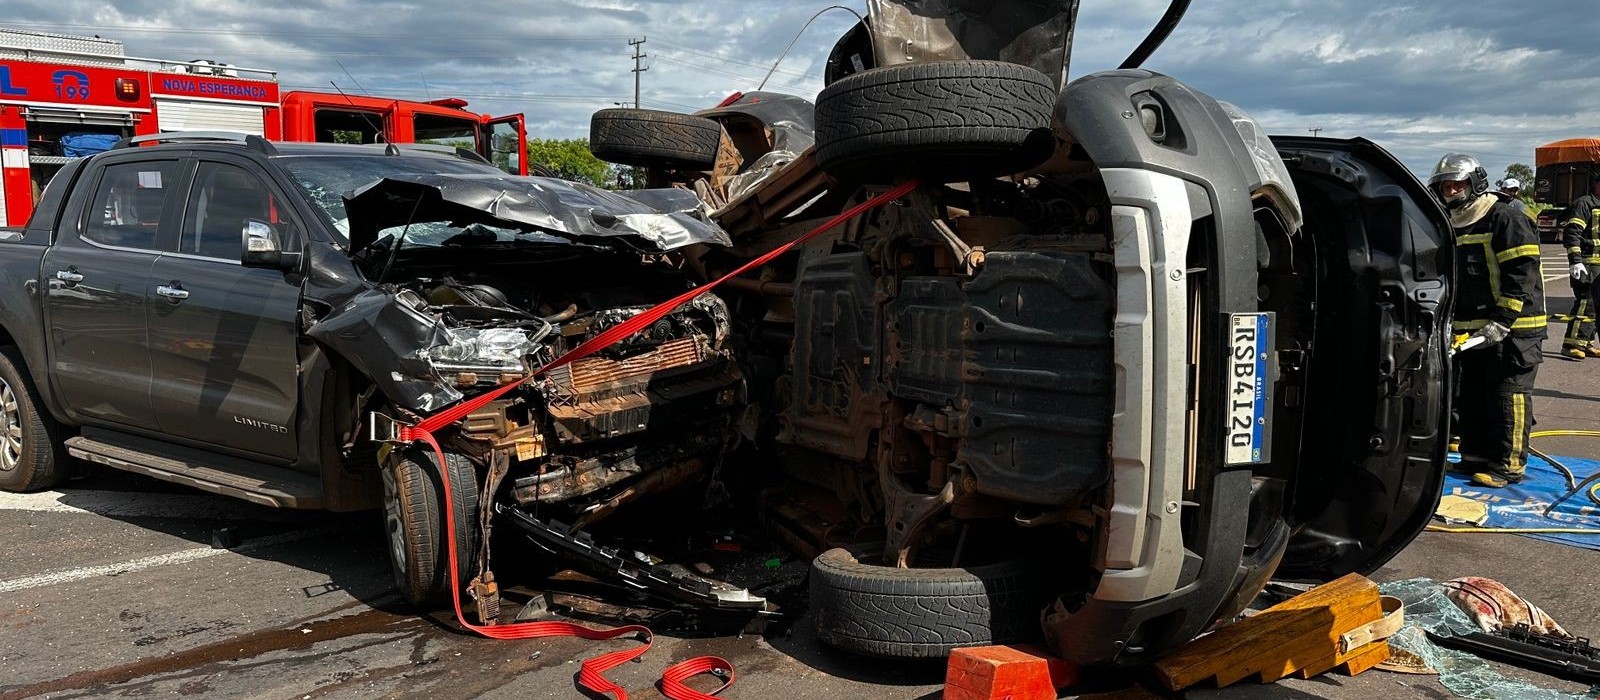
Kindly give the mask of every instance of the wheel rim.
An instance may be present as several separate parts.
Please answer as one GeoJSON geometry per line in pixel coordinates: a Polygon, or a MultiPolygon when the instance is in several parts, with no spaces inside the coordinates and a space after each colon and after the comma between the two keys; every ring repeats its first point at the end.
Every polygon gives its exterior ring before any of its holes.
{"type": "Polygon", "coordinates": [[[10,384],[0,378],[0,471],[11,471],[17,468],[21,460],[23,435],[20,411],[16,396],[10,384]]]}
{"type": "Polygon", "coordinates": [[[397,483],[394,468],[385,468],[381,470],[384,493],[384,507],[385,527],[395,583],[403,589],[410,585],[406,572],[408,566],[405,527],[400,500],[400,490],[397,483]]]}

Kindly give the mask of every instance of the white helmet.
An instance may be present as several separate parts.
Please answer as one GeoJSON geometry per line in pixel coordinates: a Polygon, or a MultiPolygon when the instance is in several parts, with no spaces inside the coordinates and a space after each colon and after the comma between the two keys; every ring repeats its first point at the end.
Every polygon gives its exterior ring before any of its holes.
{"type": "Polygon", "coordinates": [[[1502,190],[1508,190],[1519,191],[1522,183],[1516,178],[1506,178],[1499,183],[1499,188],[1502,190]]]}
{"type": "Polygon", "coordinates": [[[1451,153],[1445,155],[1435,167],[1428,183],[1430,188],[1446,207],[1451,210],[1458,209],[1477,199],[1488,191],[1487,172],[1476,158],[1465,154],[1451,153]],[[1454,197],[1446,199],[1440,190],[1440,184],[1446,181],[1465,181],[1471,183],[1468,188],[1454,197]]]}

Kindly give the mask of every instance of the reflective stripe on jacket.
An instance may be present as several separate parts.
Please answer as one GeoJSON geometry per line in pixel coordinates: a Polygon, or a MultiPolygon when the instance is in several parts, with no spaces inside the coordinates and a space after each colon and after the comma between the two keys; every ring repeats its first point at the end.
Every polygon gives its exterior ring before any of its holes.
{"type": "Polygon", "coordinates": [[[1581,262],[1592,264],[1600,264],[1600,197],[1591,194],[1580,197],[1572,203],[1562,219],[1563,235],[1563,244],[1566,249],[1569,265],[1581,262]]]}
{"type": "Polygon", "coordinates": [[[1515,335],[1523,337],[1544,337],[1547,321],[1536,229],[1528,218],[1504,202],[1497,202],[1481,219],[1467,227],[1455,229],[1459,277],[1452,329],[1458,332],[1471,332],[1493,320],[1509,327],[1515,335]]]}

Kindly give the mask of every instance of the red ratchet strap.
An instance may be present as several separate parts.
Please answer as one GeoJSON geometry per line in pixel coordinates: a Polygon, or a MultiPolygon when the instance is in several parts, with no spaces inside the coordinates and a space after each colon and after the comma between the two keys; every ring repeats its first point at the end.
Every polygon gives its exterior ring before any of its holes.
{"type": "MultiPolygon", "coordinates": [[[[540,368],[523,380],[509,383],[422,420],[417,426],[401,426],[398,438],[401,443],[424,442],[435,451],[445,500],[446,533],[454,609],[459,624],[469,630],[493,639],[523,639],[570,636],[593,640],[606,640],[635,635],[643,644],[638,647],[612,652],[584,660],[578,675],[578,683],[592,692],[613,694],[616,700],[627,700],[627,691],[605,679],[604,672],[643,655],[649,649],[653,635],[645,626],[629,625],[601,631],[566,622],[548,621],[481,626],[468,622],[462,611],[461,594],[463,587],[458,569],[453,505],[445,457],[433,433],[452,424],[481,407],[542,374],[592,354],[636,333],[698,296],[743,273],[763,265],[848,220],[912,192],[919,184],[915,179],[884,192],[836,216],[798,238],[756,258],[708,284],[687,291],[593,337],[540,368]]],[[[719,657],[703,656],[686,660],[668,668],[661,677],[661,693],[671,700],[712,700],[713,695],[731,686],[734,679],[732,665],[719,657]],[[723,678],[723,684],[709,694],[692,689],[683,682],[694,676],[708,673],[723,678]]]]}

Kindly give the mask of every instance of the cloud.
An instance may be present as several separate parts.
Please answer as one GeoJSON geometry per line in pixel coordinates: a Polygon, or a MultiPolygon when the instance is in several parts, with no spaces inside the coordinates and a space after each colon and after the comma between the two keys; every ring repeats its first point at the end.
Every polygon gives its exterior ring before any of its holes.
{"type": "MultiPolygon", "coordinates": [[[[344,90],[411,98],[463,97],[479,112],[527,114],[531,134],[550,137],[583,136],[592,111],[633,100],[634,64],[628,38],[648,37],[640,83],[643,106],[679,110],[707,107],[734,91],[754,89],[792,38],[795,46],[771,77],[767,87],[811,97],[821,88],[822,68],[833,42],[856,20],[844,11],[827,11],[799,38],[796,31],[826,2],[617,0],[526,0],[496,3],[462,0],[446,5],[408,0],[316,0],[268,6],[209,0],[8,0],[6,26],[120,39],[130,55],[182,60],[205,58],[276,70],[285,89],[344,90]]],[[[1316,126],[1324,136],[1368,136],[1398,154],[1414,172],[1425,173],[1445,150],[1476,152],[1496,176],[1511,162],[1531,163],[1533,146],[1563,137],[1593,135],[1600,106],[1600,56],[1590,48],[1600,32],[1600,11],[1575,11],[1574,3],[1532,0],[1490,9],[1416,0],[1281,0],[1275,3],[1199,2],[1145,67],[1167,73],[1253,114],[1271,131],[1302,134],[1316,126]]],[[[1071,72],[1074,77],[1117,66],[1167,8],[1166,0],[1083,0],[1071,72]]]]}

